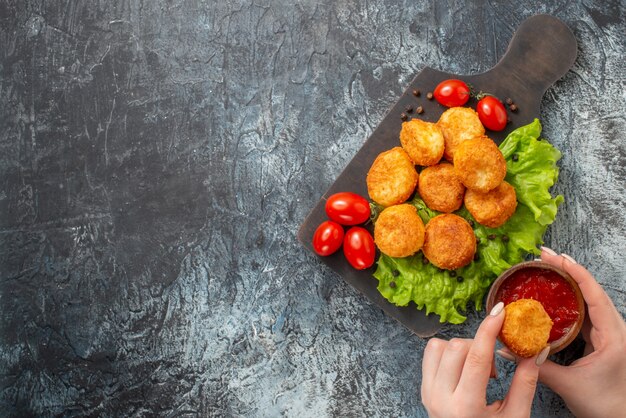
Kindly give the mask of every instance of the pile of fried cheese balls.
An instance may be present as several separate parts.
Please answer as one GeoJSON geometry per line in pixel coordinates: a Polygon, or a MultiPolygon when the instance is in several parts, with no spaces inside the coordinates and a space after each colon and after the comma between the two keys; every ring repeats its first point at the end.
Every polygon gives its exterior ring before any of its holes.
{"type": "Polygon", "coordinates": [[[464,218],[452,213],[460,209],[463,204],[477,222],[488,227],[495,228],[501,226],[514,214],[517,204],[515,189],[504,180],[506,173],[506,162],[499,148],[485,133],[485,129],[474,109],[465,107],[453,107],[446,110],[436,123],[414,119],[403,122],[400,134],[401,147],[395,147],[378,155],[369,170],[366,179],[369,197],[375,202],[384,207],[374,226],[374,240],[380,251],[388,256],[399,258],[411,256],[421,250],[430,263],[442,269],[453,270],[465,266],[473,260],[477,244],[472,226],[464,218]],[[442,213],[433,217],[425,226],[415,206],[406,202],[416,190],[428,208],[442,213]],[[423,167],[419,173],[416,166],[423,167]]]}

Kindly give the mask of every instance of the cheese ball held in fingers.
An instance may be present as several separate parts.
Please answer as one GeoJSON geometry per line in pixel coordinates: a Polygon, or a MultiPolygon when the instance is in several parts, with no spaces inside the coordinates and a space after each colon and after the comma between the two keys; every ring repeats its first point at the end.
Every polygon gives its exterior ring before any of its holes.
{"type": "Polygon", "coordinates": [[[370,198],[379,204],[385,207],[402,203],[406,201],[413,193],[418,182],[418,174],[413,163],[406,152],[400,147],[395,147],[378,155],[369,170],[366,178],[366,182],[370,198]]]}
{"type": "Polygon", "coordinates": [[[374,236],[375,242],[381,252],[389,256],[399,258],[411,256],[421,249],[424,241],[425,228],[422,220],[418,214],[416,208],[410,204],[401,204],[385,208],[380,214],[375,224],[374,231],[374,236]]]}
{"type": "Polygon", "coordinates": [[[452,165],[448,163],[441,163],[436,165],[423,169],[420,174],[418,189],[419,194],[429,208],[441,212],[448,213],[453,212],[459,209],[463,203],[463,199],[465,191],[465,187],[458,178],[452,165]]]}
{"type": "Polygon", "coordinates": [[[515,212],[517,206],[516,193],[515,188],[504,180],[502,183],[492,190],[485,193],[469,190],[465,194],[464,202],[467,209],[479,224],[492,228],[496,228],[503,225],[515,212]]]}
{"type": "Polygon", "coordinates": [[[413,119],[403,123],[400,135],[400,140],[403,148],[415,164],[422,166],[430,166],[438,163],[443,156],[444,148],[444,139],[441,130],[436,124],[417,119],[413,119]]]}
{"type": "Polygon", "coordinates": [[[444,153],[444,158],[449,161],[453,161],[455,152],[459,144],[465,141],[485,134],[485,130],[480,120],[478,115],[473,109],[465,107],[453,107],[443,112],[437,124],[441,129],[444,139],[445,146],[444,153]]]}
{"type": "Polygon", "coordinates": [[[541,303],[532,299],[520,299],[505,306],[505,319],[500,334],[500,339],[512,352],[520,357],[526,358],[535,356],[547,346],[553,323],[550,317],[543,307],[541,303]]]}
{"type": "Polygon", "coordinates": [[[459,216],[454,214],[442,214],[431,219],[427,224],[425,228],[425,235],[424,244],[422,250],[427,259],[434,265],[442,269],[453,270],[464,266],[470,263],[473,259],[476,249],[476,238],[472,228],[466,220],[459,216]]]}
{"type": "Polygon", "coordinates": [[[506,161],[502,153],[496,144],[487,136],[478,137],[462,142],[456,149],[454,161],[454,169],[461,182],[469,189],[481,192],[487,192],[497,187],[504,179],[506,175],[506,161]]]}

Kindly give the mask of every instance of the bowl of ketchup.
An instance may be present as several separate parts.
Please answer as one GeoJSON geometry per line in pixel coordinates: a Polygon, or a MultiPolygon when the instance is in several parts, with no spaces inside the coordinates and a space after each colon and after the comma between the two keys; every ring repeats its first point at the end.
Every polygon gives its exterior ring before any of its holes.
{"type": "Polygon", "coordinates": [[[562,270],[549,264],[539,261],[528,261],[516,265],[503,272],[494,282],[487,297],[487,313],[496,304],[501,301],[506,305],[520,299],[533,299],[541,303],[553,322],[548,342],[551,346],[550,355],[560,351],[570,344],[580,332],[585,315],[585,304],[579,286],[569,274],[562,270]]]}

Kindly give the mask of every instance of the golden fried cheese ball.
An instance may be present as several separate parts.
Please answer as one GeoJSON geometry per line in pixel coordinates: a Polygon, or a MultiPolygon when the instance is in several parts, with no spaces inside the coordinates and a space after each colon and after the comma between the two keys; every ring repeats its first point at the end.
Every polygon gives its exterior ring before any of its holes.
{"type": "Polygon", "coordinates": [[[445,145],[444,158],[452,162],[456,151],[459,144],[465,141],[485,134],[485,130],[477,114],[473,109],[465,107],[452,107],[443,112],[437,124],[441,128],[444,138],[445,145]]]}
{"type": "Polygon", "coordinates": [[[420,174],[418,189],[419,194],[429,208],[441,212],[449,213],[459,209],[462,204],[465,191],[465,187],[458,178],[452,165],[448,163],[441,163],[436,165],[423,169],[420,174]]]}
{"type": "Polygon", "coordinates": [[[528,358],[538,354],[544,348],[548,345],[548,341],[553,323],[551,319],[540,302],[532,299],[520,299],[505,306],[505,319],[500,334],[501,341],[515,354],[520,357],[528,358]]]}
{"type": "Polygon", "coordinates": [[[381,153],[376,158],[367,174],[366,181],[369,197],[377,203],[385,207],[405,202],[411,195],[414,191],[418,182],[418,174],[413,163],[406,152],[400,147],[395,147],[387,151],[381,153]]]}
{"type": "Polygon", "coordinates": [[[444,138],[440,128],[436,124],[417,119],[413,119],[402,123],[402,128],[400,134],[400,139],[402,146],[412,160],[416,165],[429,166],[437,164],[442,157],[444,152],[444,138]]]}
{"type": "MultiPolygon", "coordinates": [[[[515,212],[517,204],[515,188],[504,180],[500,185],[486,193],[468,190],[465,195],[464,202],[467,209],[479,224],[492,228],[496,228],[504,224],[515,212]]],[[[423,173],[420,182],[420,184],[423,178],[423,173]]]]}
{"type": "Polygon", "coordinates": [[[442,214],[431,219],[426,226],[424,244],[422,250],[427,259],[434,265],[443,269],[453,270],[464,266],[470,263],[473,259],[476,249],[476,239],[473,230],[467,221],[458,215],[450,214],[442,214]]]}
{"type": "Polygon", "coordinates": [[[455,172],[463,184],[469,189],[481,192],[487,192],[498,186],[504,179],[506,175],[506,162],[502,153],[494,142],[486,136],[481,136],[465,141],[458,145],[455,153],[454,164],[455,172]]]}
{"type": "Polygon", "coordinates": [[[382,253],[392,257],[406,257],[414,254],[421,249],[424,241],[425,228],[422,220],[418,214],[416,208],[410,204],[401,204],[385,208],[380,214],[375,224],[374,233],[375,242],[382,253]]]}

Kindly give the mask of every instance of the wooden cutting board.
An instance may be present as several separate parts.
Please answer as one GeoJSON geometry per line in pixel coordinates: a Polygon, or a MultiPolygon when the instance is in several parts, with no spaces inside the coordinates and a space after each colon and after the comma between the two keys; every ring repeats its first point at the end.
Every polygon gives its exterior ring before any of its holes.
{"type": "MultiPolygon", "coordinates": [[[[319,224],[327,219],[324,206],[328,196],[341,191],[349,191],[367,197],[366,174],[378,154],[395,146],[400,146],[401,115],[408,104],[415,108],[422,106],[424,114],[406,113],[410,117],[415,117],[435,123],[446,108],[425,97],[442,81],[451,78],[461,79],[477,90],[491,93],[501,99],[512,98],[518,108],[515,112],[508,111],[511,122],[503,132],[486,132],[499,145],[512,130],[529,123],[539,117],[541,100],[545,91],[571,68],[577,56],[577,42],[569,28],[557,18],[546,15],[536,15],[525,20],[515,33],[504,56],[494,67],[485,73],[463,76],[443,72],[429,68],[422,70],[413,80],[402,95],[333,184],[324,194],[306,218],[298,231],[298,238],[306,248],[313,252],[312,237],[319,224]],[[418,98],[413,93],[417,88],[421,93],[418,98]]],[[[367,270],[359,271],[350,267],[341,250],[331,256],[319,258],[372,302],[419,336],[426,337],[434,335],[441,327],[438,316],[434,314],[427,315],[412,303],[405,307],[398,307],[388,302],[377,290],[378,280],[373,277],[376,265],[367,270]]],[[[475,108],[476,102],[472,99],[465,105],[475,108]]]]}

